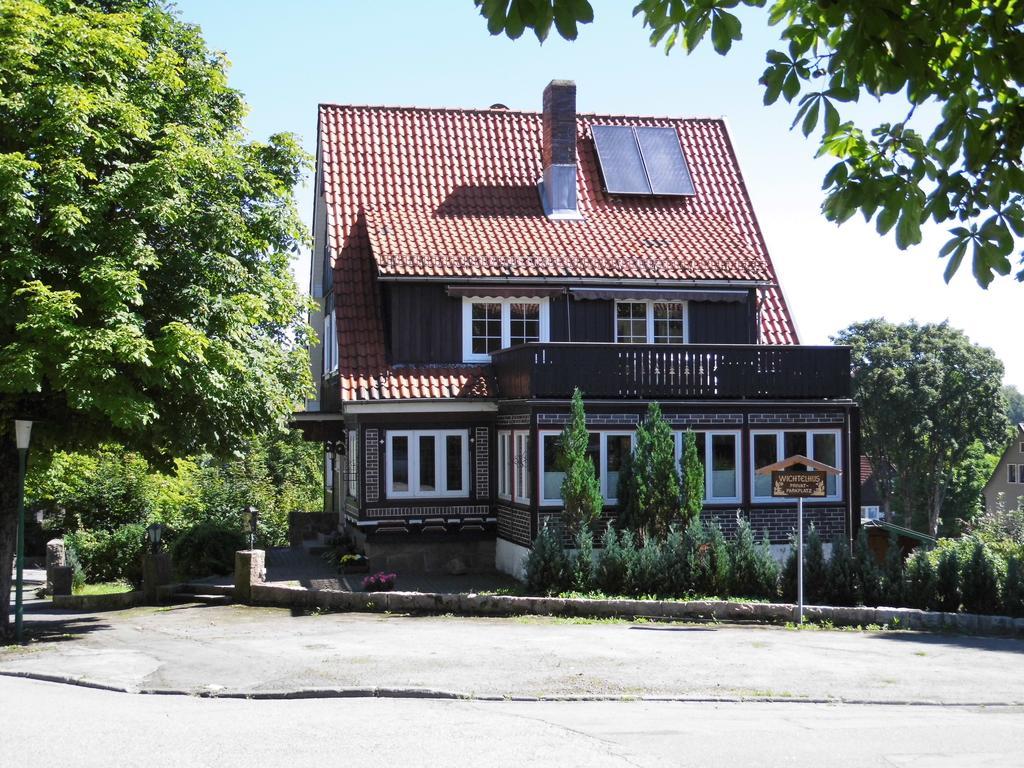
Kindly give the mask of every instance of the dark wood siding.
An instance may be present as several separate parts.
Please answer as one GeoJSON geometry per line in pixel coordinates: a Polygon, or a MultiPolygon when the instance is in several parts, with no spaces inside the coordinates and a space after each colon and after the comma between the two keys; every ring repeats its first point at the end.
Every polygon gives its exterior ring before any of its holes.
{"type": "Polygon", "coordinates": [[[571,300],[573,310],[572,317],[571,340],[578,342],[614,342],[614,302],[609,300],[571,300]]]}
{"type": "Polygon", "coordinates": [[[727,302],[690,302],[688,311],[690,324],[689,343],[732,344],[746,344],[755,342],[753,322],[747,303],[727,302]]]}
{"type": "Polygon", "coordinates": [[[444,284],[392,283],[384,286],[386,308],[387,332],[390,345],[390,360],[394,363],[449,363],[462,362],[461,323],[462,303],[460,299],[447,296],[444,284]]]}

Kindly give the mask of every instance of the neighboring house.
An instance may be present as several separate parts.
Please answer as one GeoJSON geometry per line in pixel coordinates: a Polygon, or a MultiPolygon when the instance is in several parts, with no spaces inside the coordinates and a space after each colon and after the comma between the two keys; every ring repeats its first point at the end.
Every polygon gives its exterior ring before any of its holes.
{"type": "Polygon", "coordinates": [[[874,470],[868,457],[864,455],[859,457],[860,505],[860,514],[861,520],[877,520],[884,519],[884,512],[882,508],[882,501],[877,484],[874,470]]]}
{"type": "Polygon", "coordinates": [[[1000,503],[1009,506],[1019,504],[1021,497],[1024,497],[1024,423],[1018,423],[1016,427],[1013,440],[1005,450],[992,476],[985,486],[983,492],[986,510],[992,510],[1000,503]]]}
{"type": "Polygon", "coordinates": [[[873,554],[879,566],[884,566],[891,541],[894,537],[900,547],[904,561],[915,550],[919,547],[930,549],[936,545],[936,539],[926,534],[880,519],[871,518],[862,521],[862,527],[866,532],[869,547],[873,554]]]}
{"type": "Polygon", "coordinates": [[[859,522],[858,410],[850,398],[849,352],[846,348],[797,346],[797,334],[748,197],[724,119],[577,115],[575,84],[554,80],[543,93],[543,111],[320,105],[311,287],[323,340],[310,351],[321,394],[295,422],[326,448],[327,503],[364,547],[373,567],[441,568],[456,557],[472,569],[495,566],[515,574],[544,522],[559,516],[561,474],[556,466],[557,444],[574,387],[582,389],[608,520],[615,515],[618,473],[638,419],[656,399],[681,443],[683,430],[696,430],[707,469],[705,517],[732,533],[740,514],[781,547],[795,527],[795,501],[770,498],[770,480],[753,470],[796,452],[842,468],[843,477],[830,479],[827,498],[808,502],[805,513],[826,539],[850,534],[859,522]]]}

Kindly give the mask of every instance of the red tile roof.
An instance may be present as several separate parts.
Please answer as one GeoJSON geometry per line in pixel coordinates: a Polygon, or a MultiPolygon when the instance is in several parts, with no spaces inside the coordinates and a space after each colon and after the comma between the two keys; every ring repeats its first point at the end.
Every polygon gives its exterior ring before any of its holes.
{"type": "MultiPolygon", "coordinates": [[[[321,105],[319,131],[329,244],[335,256],[334,286],[338,327],[342,399],[488,397],[493,389],[485,367],[475,366],[389,366],[375,276],[487,277],[518,276],[758,281],[777,282],[722,119],[641,118],[581,115],[577,119],[579,221],[553,221],[544,217],[536,184],[542,174],[540,112],[321,105]],[[596,123],[672,127],[677,129],[697,193],[691,198],[625,198],[604,195],[589,126],[596,123]]],[[[774,287],[759,288],[763,342],[794,344],[798,338],[781,291],[774,287]]]]}

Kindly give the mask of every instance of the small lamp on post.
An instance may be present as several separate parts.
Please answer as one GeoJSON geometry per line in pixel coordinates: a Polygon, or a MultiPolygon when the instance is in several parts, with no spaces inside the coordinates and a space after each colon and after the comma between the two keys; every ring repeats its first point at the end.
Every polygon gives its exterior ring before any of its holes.
{"type": "Polygon", "coordinates": [[[258,518],[258,511],[254,506],[250,505],[244,508],[243,513],[248,524],[249,530],[250,546],[250,550],[254,549],[255,541],[255,537],[257,532],[258,518]]]}
{"type": "Polygon", "coordinates": [[[151,553],[159,553],[161,546],[161,541],[163,528],[164,526],[160,523],[153,523],[147,527],[146,532],[150,547],[151,553]]]}
{"type": "Polygon", "coordinates": [[[23,638],[23,591],[24,549],[25,522],[24,515],[24,493],[27,453],[29,446],[33,422],[29,420],[15,420],[15,438],[19,461],[19,475],[16,562],[16,593],[15,616],[15,634],[16,642],[21,643],[23,638]]]}

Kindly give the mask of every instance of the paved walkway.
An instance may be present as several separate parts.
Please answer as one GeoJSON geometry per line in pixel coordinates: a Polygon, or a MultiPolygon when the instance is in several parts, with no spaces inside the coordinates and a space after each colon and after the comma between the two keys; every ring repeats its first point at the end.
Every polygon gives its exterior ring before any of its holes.
{"type": "Polygon", "coordinates": [[[0,649],[0,671],[86,681],[132,690],[265,694],[318,690],[328,694],[343,690],[440,691],[487,697],[658,697],[989,704],[1024,703],[1024,640],[899,632],[798,631],[781,628],[610,622],[528,618],[415,617],[380,614],[305,614],[279,609],[232,606],[181,606],[133,609],[90,615],[54,611],[35,601],[28,606],[28,629],[42,640],[24,648],[0,649]]]}

